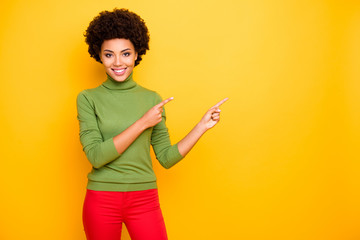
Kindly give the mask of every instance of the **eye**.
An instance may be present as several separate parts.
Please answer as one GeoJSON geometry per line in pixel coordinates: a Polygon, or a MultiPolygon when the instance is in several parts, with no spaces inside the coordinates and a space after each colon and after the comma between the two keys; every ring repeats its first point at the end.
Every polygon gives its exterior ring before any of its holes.
{"type": "Polygon", "coordinates": [[[104,55],[108,58],[112,56],[112,54],[107,53],[104,55]]]}
{"type": "Polygon", "coordinates": [[[123,55],[126,57],[130,56],[130,53],[129,52],[125,52],[123,55]]]}

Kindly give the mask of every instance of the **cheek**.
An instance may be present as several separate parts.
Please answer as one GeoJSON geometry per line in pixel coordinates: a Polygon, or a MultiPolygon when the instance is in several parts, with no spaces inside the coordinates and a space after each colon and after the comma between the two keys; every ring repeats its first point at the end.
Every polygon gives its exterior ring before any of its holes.
{"type": "Polygon", "coordinates": [[[110,67],[112,65],[112,61],[109,59],[103,59],[102,64],[103,62],[104,67],[110,67]]]}
{"type": "Polygon", "coordinates": [[[135,59],[136,58],[132,57],[128,59],[127,64],[129,66],[134,66],[135,62],[135,59]]]}

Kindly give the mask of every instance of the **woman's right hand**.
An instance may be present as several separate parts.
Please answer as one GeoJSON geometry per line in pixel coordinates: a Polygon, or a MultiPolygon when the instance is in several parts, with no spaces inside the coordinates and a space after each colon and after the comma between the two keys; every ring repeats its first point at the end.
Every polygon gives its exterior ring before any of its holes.
{"type": "Polygon", "coordinates": [[[144,125],[145,129],[152,127],[161,122],[162,118],[163,106],[170,101],[173,100],[173,96],[169,98],[164,100],[147,111],[140,119],[144,125]]]}

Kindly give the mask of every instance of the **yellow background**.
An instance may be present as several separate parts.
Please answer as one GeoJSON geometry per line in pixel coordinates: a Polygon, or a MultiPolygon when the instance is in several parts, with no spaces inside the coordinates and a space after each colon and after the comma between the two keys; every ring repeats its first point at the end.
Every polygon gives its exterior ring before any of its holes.
{"type": "MultiPolygon", "coordinates": [[[[0,19],[0,40],[1,158],[0,239],[8,240],[19,239],[85,239],[81,217],[87,174],[91,169],[79,142],[76,114],[76,95],[83,89],[99,86],[106,78],[102,65],[90,58],[82,35],[90,21],[102,10],[125,7],[139,14],[146,22],[151,34],[150,49],[139,66],[135,68],[134,79],[141,85],[159,92],[163,98],[173,96],[174,100],[166,106],[168,118],[167,123],[173,143],[179,141],[197,122],[209,107],[225,97],[231,98],[222,107],[222,118],[218,125],[207,133],[183,161],[169,170],[163,169],[155,159],[154,166],[158,179],[160,199],[170,240],[203,239],[351,240],[360,239],[360,165],[359,161],[360,115],[360,1],[309,0],[297,1],[280,0],[166,1],[126,0],[120,1],[74,0],[50,1],[2,0],[2,13],[0,19]]],[[[123,239],[130,239],[125,230],[123,239]]]]}

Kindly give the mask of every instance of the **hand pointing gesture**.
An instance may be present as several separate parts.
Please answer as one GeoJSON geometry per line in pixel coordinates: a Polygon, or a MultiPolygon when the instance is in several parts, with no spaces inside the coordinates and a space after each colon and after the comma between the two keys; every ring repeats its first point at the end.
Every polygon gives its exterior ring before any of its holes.
{"type": "Polygon", "coordinates": [[[200,121],[200,124],[202,124],[205,126],[206,130],[210,129],[218,123],[220,119],[220,112],[221,110],[219,108],[224,102],[228,100],[228,98],[225,98],[219,102],[209,109],[205,114],[200,121]]]}
{"type": "Polygon", "coordinates": [[[169,98],[164,100],[150,109],[143,115],[141,119],[143,122],[146,128],[148,128],[154,126],[158,123],[161,122],[162,118],[163,106],[170,101],[173,100],[173,96],[169,98]]]}
{"type": "MultiPolygon", "coordinates": [[[[119,134],[113,137],[114,144],[118,153],[122,154],[135,140],[146,128],[152,127],[161,122],[162,118],[163,106],[173,99],[173,96],[163,101],[149,109],[144,115],[133,124],[125,130],[119,134]]],[[[205,132],[209,129],[216,125],[220,118],[220,111],[219,107],[229,98],[225,98],[209,109],[205,114],[200,121],[183,139],[179,141],[177,146],[180,154],[184,157],[191,149],[196,143],[203,134],[205,132]]]]}

